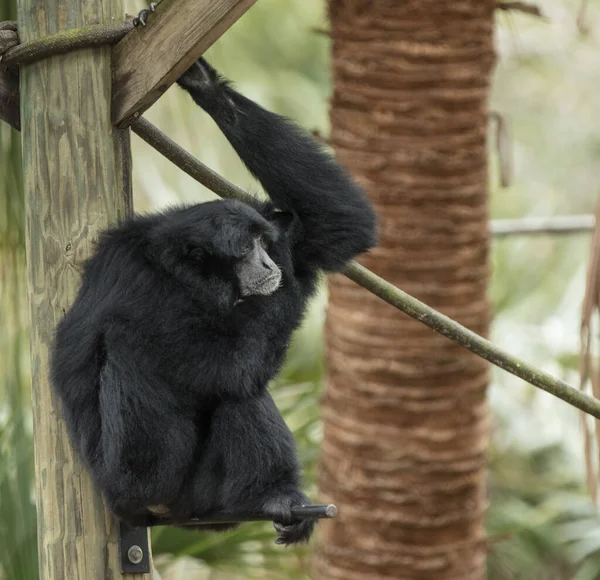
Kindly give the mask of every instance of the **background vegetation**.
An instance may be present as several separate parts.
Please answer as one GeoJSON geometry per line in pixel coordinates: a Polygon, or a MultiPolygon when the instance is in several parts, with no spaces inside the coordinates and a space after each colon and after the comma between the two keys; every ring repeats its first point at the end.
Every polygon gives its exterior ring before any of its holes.
{"type": "MultiPolygon", "coordinates": [[[[597,88],[600,84],[600,0],[590,0],[584,32],[575,25],[580,0],[556,0],[543,8],[547,20],[498,12],[498,64],[490,107],[510,120],[514,140],[515,184],[506,189],[499,189],[495,155],[492,150],[491,211],[493,218],[594,212],[599,186],[596,169],[600,152],[597,88]]],[[[490,393],[493,415],[490,457],[489,574],[490,579],[557,579],[591,580],[600,578],[600,526],[583,488],[583,464],[577,414],[564,405],[497,370],[490,393]]],[[[2,125],[0,135],[0,578],[16,580],[37,578],[31,425],[28,390],[29,378],[19,145],[19,135],[2,125]]],[[[512,238],[494,242],[492,293],[494,308],[493,340],[530,361],[576,384],[580,310],[590,240],[588,235],[564,237],[512,238]]],[[[208,57],[250,97],[326,137],[328,130],[329,44],[324,0],[260,0],[209,52],[208,57]]],[[[163,528],[154,533],[154,550],[164,578],[305,578],[307,552],[277,549],[268,525],[248,524],[228,535],[203,535],[163,528]]],[[[321,331],[326,297],[322,291],[294,342],[284,371],[273,387],[276,398],[298,440],[309,483],[314,481],[314,464],[320,436],[318,402],[323,376],[321,331]]],[[[145,115],[187,149],[229,179],[248,189],[258,189],[211,121],[174,87],[145,115]]],[[[148,211],[167,204],[208,199],[212,195],[135,137],[133,141],[135,210],[148,211]]],[[[0,20],[14,17],[10,0],[0,0],[0,20]]],[[[135,13],[142,5],[130,2],[128,12],[135,13]]]]}

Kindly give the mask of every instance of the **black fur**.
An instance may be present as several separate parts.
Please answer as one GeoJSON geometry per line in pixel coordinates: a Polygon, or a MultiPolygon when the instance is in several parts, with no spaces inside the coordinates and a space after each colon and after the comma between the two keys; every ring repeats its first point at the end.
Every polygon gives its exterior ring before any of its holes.
{"type": "Polygon", "coordinates": [[[273,202],[248,204],[229,200],[206,203],[131,220],[103,234],[95,254],[86,264],[78,297],[58,327],[51,362],[51,382],[62,400],[70,435],[114,513],[134,525],[146,524],[150,506],[166,505],[173,520],[182,521],[214,511],[267,511],[278,524],[279,544],[308,540],[314,523],[292,521],[289,506],[310,503],[300,489],[300,471],[293,438],[267,391],[267,385],[280,369],[292,331],[298,327],[315,286],[319,270],[336,271],[375,243],[375,217],[371,205],[347,174],[310,138],[289,121],[266,110],[234,91],[202,58],[178,82],[217,123],[250,171],[260,180],[273,202]],[[267,237],[269,254],[283,272],[283,285],[270,296],[256,296],[240,301],[233,265],[259,233],[267,237]]]}

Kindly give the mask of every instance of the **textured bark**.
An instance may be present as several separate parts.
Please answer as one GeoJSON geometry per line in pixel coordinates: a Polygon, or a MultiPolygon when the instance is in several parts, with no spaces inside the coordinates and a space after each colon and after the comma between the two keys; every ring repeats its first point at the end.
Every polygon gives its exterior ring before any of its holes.
{"type": "MultiPolygon", "coordinates": [[[[486,505],[485,454],[488,423],[486,400],[488,363],[396,311],[340,275],[331,280],[327,324],[328,384],[323,407],[325,427],[320,473],[321,499],[337,503],[340,515],[333,522],[324,522],[313,562],[314,579],[468,580],[485,578],[484,512],[486,505]]],[[[380,246],[360,260],[366,267],[475,331],[487,335],[489,315],[487,296],[488,262],[487,158],[486,143],[488,89],[493,65],[493,1],[469,0],[448,3],[430,0],[393,1],[330,0],[335,90],[332,103],[332,142],[339,157],[367,189],[380,214],[380,246]]]]}

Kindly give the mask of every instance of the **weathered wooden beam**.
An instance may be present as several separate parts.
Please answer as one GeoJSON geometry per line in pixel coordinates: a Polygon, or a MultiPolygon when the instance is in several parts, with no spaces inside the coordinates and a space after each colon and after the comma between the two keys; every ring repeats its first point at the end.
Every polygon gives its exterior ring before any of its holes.
{"type": "MultiPolygon", "coordinates": [[[[116,130],[110,122],[111,90],[111,47],[100,47],[47,58],[20,68],[21,107],[29,309],[31,326],[30,337],[40,580],[102,580],[120,577],[115,520],[108,514],[90,476],[70,446],[59,402],[50,387],[48,379],[48,355],[55,327],[75,297],[80,281],[79,273],[82,260],[90,255],[101,230],[125,217],[131,210],[129,130],[116,130]]],[[[18,0],[19,30],[22,42],[70,28],[113,21],[123,16],[122,0],[18,0]]],[[[129,579],[151,578],[149,574],[124,576],[129,579]]]]}
{"type": "Polygon", "coordinates": [[[256,0],[162,0],[146,25],[137,27],[113,48],[113,95],[112,114],[113,124],[125,127],[152,105],[182,73],[183,74],[256,0]]]}

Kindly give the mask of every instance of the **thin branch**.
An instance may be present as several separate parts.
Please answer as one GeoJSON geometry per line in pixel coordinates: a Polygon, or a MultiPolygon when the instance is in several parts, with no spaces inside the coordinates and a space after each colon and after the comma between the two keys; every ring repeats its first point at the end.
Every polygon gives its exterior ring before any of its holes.
{"type": "MultiPolygon", "coordinates": [[[[563,381],[509,354],[487,340],[433,309],[404,292],[357,263],[353,262],[343,271],[347,277],[401,311],[502,369],[559,398],[571,405],[595,417],[600,419],[600,401],[582,392],[563,381]]],[[[144,119],[140,119],[132,125],[133,131],[162,153],[185,172],[224,197],[232,197],[248,201],[251,196],[212,171],[165,135],[158,129],[144,119]]]]}
{"type": "Polygon", "coordinates": [[[556,217],[540,218],[535,217],[531,218],[506,219],[494,220],[491,221],[491,231],[493,235],[499,237],[512,235],[559,234],[590,233],[594,230],[595,222],[594,216],[590,214],[581,214],[583,215],[560,216],[556,217]]]}
{"type": "Polygon", "coordinates": [[[564,381],[536,368],[524,361],[504,351],[492,343],[444,315],[429,307],[391,284],[357,263],[353,261],[344,272],[350,279],[408,315],[502,369],[559,398],[571,405],[595,417],[600,419],[600,400],[581,392],[564,381]]]}
{"type": "Polygon", "coordinates": [[[516,2],[508,1],[501,1],[496,4],[496,8],[500,10],[508,12],[513,11],[524,13],[532,16],[541,18],[546,19],[541,10],[537,5],[525,2],[515,1],[516,2]]]}
{"type": "Polygon", "coordinates": [[[489,118],[495,122],[495,143],[499,166],[500,185],[505,188],[513,184],[513,149],[509,123],[503,115],[496,111],[490,111],[489,118]]]}
{"type": "Polygon", "coordinates": [[[588,28],[586,20],[587,18],[588,0],[582,0],[578,13],[576,20],[576,24],[580,33],[588,33],[588,28]]]}
{"type": "MultiPolygon", "coordinates": [[[[597,354],[594,348],[594,340],[593,323],[600,309],[600,229],[595,227],[593,235],[586,282],[586,286],[582,308],[580,335],[581,346],[580,359],[580,390],[585,390],[589,385],[593,396],[598,397],[600,392],[600,370],[596,364],[597,354]]],[[[581,418],[587,484],[593,503],[598,507],[598,486],[600,482],[600,474],[598,470],[598,462],[600,450],[600,427],[597,421],[592,426],[586,416],[581,414],[581,418]]],[[[596,218],[600,221],[600,202],[596,209],[596,218]]]]}
{"type": "Polygon", "coordinates": [[[253,196],[234,184],[226,180],[189,153],[142,116],[131,125],[131,130],[191,177],[221,197],[238,199],[245,202],[251,202],[255,200],[253,196]]]}

